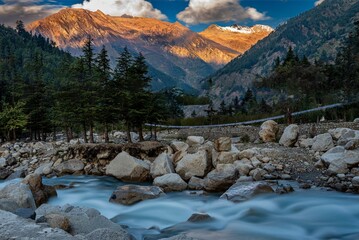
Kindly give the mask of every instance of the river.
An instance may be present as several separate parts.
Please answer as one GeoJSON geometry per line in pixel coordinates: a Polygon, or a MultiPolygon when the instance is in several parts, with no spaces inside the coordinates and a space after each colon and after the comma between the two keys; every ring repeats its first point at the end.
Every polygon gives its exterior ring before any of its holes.
{"type": "Polygon", "coordinates": [[[200,239],[230,240],[235,239],[271,239],[275,240],[288,239],[308,240],[313,239],[359,239],[359,196],[335,192],[319,191],[304,191],[282,195],[271,194],[261,196],[242,203],[234,203],[224,200],[219,200],[218,195],[191,194],[187,191],[179,193],[170,193],[163,197],[156,199],[144,201],[131,206],[124,206],[111,203],[107,201],[116,187],[125,184],[111,177],[77,176],[65,176],[60,178],[44,179],[44,183],[50,185],[74,185],[69,189],[57,190],[58,196],[49,200],[49,204],[56,205],[62,205],[69,204],[94,208],[98,210],[105,216],[120,224],[128,227],[128,231],[137,239],[156,239],[174,234],[185,233],[189,236],[200,239]],[[190,223],[185,221],[194,213],[205,213],[210,215],[214,220],[200,223],[190,223]]]}

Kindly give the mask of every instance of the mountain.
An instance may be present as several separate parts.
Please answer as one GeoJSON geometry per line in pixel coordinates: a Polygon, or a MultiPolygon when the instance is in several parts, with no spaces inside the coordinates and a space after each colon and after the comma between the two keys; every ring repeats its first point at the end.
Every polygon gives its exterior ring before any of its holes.
{"type": "Polygon", "coordinates": [[[268,74],[273,68],[275,59],[284,57],[290,46],[294,49],[295,53],[301,57],[306,56],[311,61],[318,60],[332,63],[347,36],[353,29],[353,23],[359,19],[359,0],[325,0],[322,4],[300,15],[289,20],[280,26],[271,34],[266,38],[260,41],[253,47],[241,56],[236,58],[209,78],[202,81],[208,87],[210,81],[211,86],[205,94],[209,94],[212,98],[230,100],[236,96],[242,96],[247,87],[251,87],[254,81],[268,74]]]}
{"type": "Polygon", "coordinates": [[[227,47],[221,45],[194,32],[177,22],[173,23],[164,22],[156,19],[126,16],[118,17],[113,17],[105,14],[100,11],[93,12],[81,9],[74,9],[66,8],[44,19],[33,22],[26,28],[34,34],[39,34],[54,41],[59,47],[75,55],[80,55],[82,47],[87,36],[89,35],[94,39],[93,43],[97,49],[105,45],[114,64],[119,52],[121,52],[125,46],[132,52],[141,52],[146,58],[155,81],[153,85],[156,89],[165,86],[174,85],[198,88],[200,84],[198,80],[203,78],[230,61],[240,53],[227,47]]]}
{"type": "Polygon", "coordinates": [[[249,49],[254,45],[260,40],[266,37],[275,30],[270,27],[263,25],[256,25],[252,27],[247,27],[235,25],[228,27],[221,27],[217,25],[210,25],[207,29],[200,33],[200,35],[209,39],[217,43],[227,47],[235,50],[242,54],[249,49]]]}

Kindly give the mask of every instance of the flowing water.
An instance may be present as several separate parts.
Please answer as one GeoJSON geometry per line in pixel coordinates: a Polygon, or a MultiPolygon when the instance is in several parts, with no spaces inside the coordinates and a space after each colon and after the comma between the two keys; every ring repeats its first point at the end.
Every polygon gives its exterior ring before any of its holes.
{"type": "Polygon", "coordinates": [[[131,206],[124,206],[107,202],[116,187],[125,184],[109,177],[65,176],[60,178],[44,179],[44,183],[50,185],[64,184],[68,185],[72,184],[74,188],[58,190],[58,197],[51,199],[49,203],[55,205],[64,205],[68,203],[74,205],[90,207],[97,209],[105,216],[122,225],[127,226],[130,233],[137,239],[157,239],[183,233],[188,236],[200,239],[213,239],[217,240],[238,239],[296,239],[300,240],[311,239],[359,239],[359,196],[334,192],[314,191],[305,191],[283,195],[264,195],[245,202],[236,204],[228,201],[218,199],[218,195],[206,195],[192,194],[188,192],[176,193],[170,193],[163,197],[156,199],[144,201],[131,206]],[[190,223],[185,221],[194,213],[208,213],[214,220],[200,223],[190,223]]]}

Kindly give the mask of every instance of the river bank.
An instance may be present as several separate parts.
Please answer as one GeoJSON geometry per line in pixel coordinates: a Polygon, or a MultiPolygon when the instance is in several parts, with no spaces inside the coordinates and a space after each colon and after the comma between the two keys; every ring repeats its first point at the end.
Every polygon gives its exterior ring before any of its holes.
{"type": "MultiPolygon", "coordinates": [[[[173,195],[173,192],[191,191],[196,196],[215,196],[216,202],[220,196],[221,201],[242,202],[264,193],[273,195],[300,191],[306,189],[321,191],[326,188],[348,193],[357,193],[359,185],[359,131],[347,128],[330,129],[325,133],[311,137],[299,134],[301,126],[291,125],[280,131],[278,125],[271,120],[261,125],[255,141],[244,142],[237,138],[221,137],[211,141],[200,136],[189,136],[185,141],[177,140],[157,142],[144,142],[132,144],[79,144],[80,141],[69,143],[63,141],[27,143],[21,142],[3,144],[0,149],[0,177],[8,182],[12,179],[26,178],[12,187],[31,201],[31,193],[36,205],[26,201],[14,206],[8,202],[19,197],[0,189],[0,208],[17,214],[20,209],[31,209],[36,212],[49,199],[61,199],[53,196],[53,191],[39,183],[42,175],[45,183],[56,187],[58,194],[76,187],[77,181],[61,183],[61,176],[71,175],[79,179],[83,175],[94,176],[92,180],[96,181],[96,176],[111,176],[121,181],[116,188],[111,184],[111,192],[99,193],[107,195],[106,203],[121,206],[142,204],[142,202],[158,201],[173,195]],[[56,185],[50,182],[55,178],[56,185]]],[[[52,213],[72,219],[65,214],[69,207],[60,210],[51,208],[52,213]]],[[[15,216],[2,212],[1,214],[14,220],[15,216]]],[[[161,226],[156,234],[164,234],[164,226],[161,226]]],[[[126,219],[137,220],[135,213],[126,219]]],[[[64,231],[75,236],[71,231],[63,226],[64,231]]],[[[79,233],[83,237],[91,232],[86,231],[79,233]]],[[[83,213],[90,210],[86,209],[75,210],[83,213]]],[[[60,201],[59,206],[70,202],[60,201]]],[[[132,236],[137,234],[136,231],[130,230],[132,236]]],[[[107,213],[100,211],[96,216],[107,213]]],[[[123,240],[131,235],[123,235],[123,240]]],[[[90,204],[84,207],[97,207],[90,204]]],[[[82,195],[87,196],[86,192],[81,192],[82,195]]],[[[118,223],[128,225],[125,221],[118,223]]],[[[72,202],[78,206],[80,202],[72,202]]],[[[42,220],[48,224],[50,220],[42,220]]],[[[108,234],[107,230],[100,234],[108,234]]]]}

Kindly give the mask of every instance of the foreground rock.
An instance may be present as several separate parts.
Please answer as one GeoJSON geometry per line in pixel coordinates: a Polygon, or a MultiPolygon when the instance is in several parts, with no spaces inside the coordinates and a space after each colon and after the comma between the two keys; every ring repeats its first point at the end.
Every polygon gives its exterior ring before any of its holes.
{"type": "Polygon", "coordinates": [[[66,161],[61,163],[54,168],[55,171],[59,173],[59,175],[71,174],[78,173],[84,169],[84,164],[83,162],[79,160],[74,159],[72,160],[66,161]]]}
{"type": "Polygon", "coordinates": [[[204,188],[208,191],[219,192],[227,190],[238,178],[238,172],[236,168],[231,164],[218,164],[216,168],[209,173],[208,174],[204,180],[204,188]]]}
{"type": "Polygon", "coordinates": [[[126,186],[121,186],[116,189],[112,194],[109,201],[111,202],[118,203],[125,205],[131,205],[138,202],[145,200],[157,198],[165,194],[164,193],[159,187],[155,186],[148,186],[128,185],[124,185],[126,186]]]}
{"type": "Polygon", "coordinates": [[[36,205],[36,206],[40,206],[42,204],[47,202],[50,197],[58,195],[57,194],[55,188],[51,186],[47,186],[42,184],[42,180],[41,176],[36,174],[31,174],[33,175],[29,175],[21,182],[28,185],[33,195],[36,205]]]}
{"type": "Polygon", "coordinates": [[[147,163],[141,160],[131,156],[126,152],[122,152],[115,157],[106,168],[106,174],[113,176],[123,181],[128,182],[143,182],[149,179],[149,175],[150,165],[147,163]]]}
{"type": "Polygon", "coordinates": [[[268,183],[262,181],[260,182],[238,182],[236,183],[232,186],[219,198],[224,199],[234,202],[239,202],[247,200],[256,196],[260,194],[268,193],[272,193],[274,192],[272,188],[268,183]]]}
{"type": "Polygon", "coordinates": [[[214,145],[214,149],[218,152],[226,151],[230,151],[232,146],[231,143],[231,139],[228,137],[222,137],[220,138],[216,140],[215,139],[214,145]]]}
{"type": "Polygon", "coordinates": [[[161,188],[166,192],[173,191],[182,191],[186,189],[187,188],[187,184],[178,174],[174,173],[170,173],[160,177],[155,178],[153,184],[161,188]]]}
{"type": "Polygon", "coordinates": [[[25,208],[36,209],[36,204],[29,186],[23,183],[11,183],[6,186],[0,190],[0,209],[8,211],[14,212],[19,208],[25,208]]]}
{"type": "Polygon", "coordinates": [[[23,218],[9,212],[4,211],[0,210],[0,219],[1,239],[23,239],[44,240],[48,239],[59,240],[78,240],[79,238],[74,237],[62,230],[58,228],[52,228],[42,225],[36,224],[33,220],[23,218]]]}
{"type": "Polygon", "coordinates": [[[51,206],[47,204],[43,204],[41,207],[36,210],[36,221],[40,223],[45,222],[49,219],[49,216],[54,216],[55,213],[58,216],[62,216],[68,220],[70,232],[73,235],[82,235],[84,236],[93,232],[100,229],[108,229],[114,231],[118,233],[118,239],[123,240],[130,240],[131,238],[129,234],[119,225],[113,222],[100,214],[97,210],[89,208],[81,207],[75,207],[70,205],[66,205],[62,207],[56,206],[51,206]]]}
{"type": "Polygon", "coordinates": [[[316,136],[314,139],[313,145],[312,146],[312,150],[316,151],[317,152],[324,152],[334,147],[334,145],[332,137],[329,133],[324,133],[326,134],[321,134],[316,136]]]}
{"type": "Polygon", "coordinates": [[[171,173],[174,173],[174,167],[171,159],[168,154],[164,153],[163,153],[159,155],[151,165],[150,169],[150,173],[153,179],[157,178],[156,177],[171,173]]]}
{"type": "Polygon", "coordinates": [[[260,128],[259,135],[261,140],[266,143],[267,142],[275,142],[276,140],[276,136],[279,130],[278,124],[275,121],[271,120],[270,120],[263,123],[260,128]]]}

